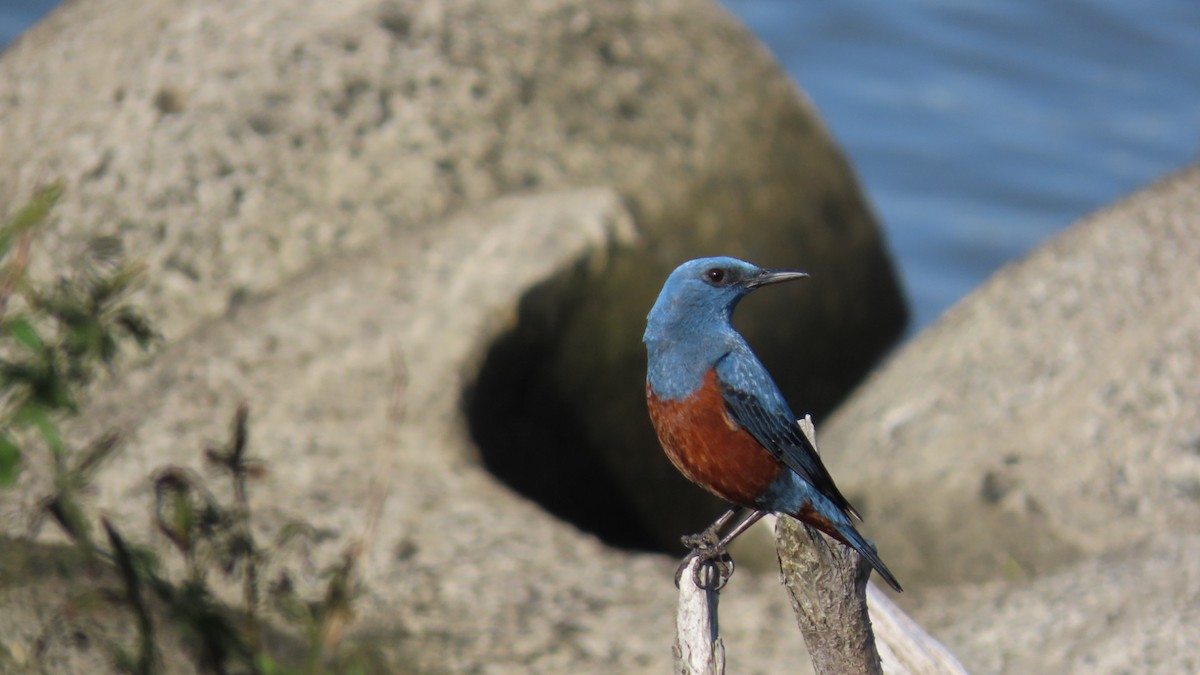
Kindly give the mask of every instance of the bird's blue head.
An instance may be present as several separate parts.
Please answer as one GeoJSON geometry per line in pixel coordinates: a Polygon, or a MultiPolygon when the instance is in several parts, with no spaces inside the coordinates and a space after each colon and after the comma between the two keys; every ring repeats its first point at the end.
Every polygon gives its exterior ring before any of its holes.
{"type": "Polygon", "coordinates": [[[647,318],[647,326],[643,339],[648,344],[656,342],[684,342],[697,339],[701,336],[732,331],[731,318],[737,303],[752,291],[765,285],[804,278],[806,273],[794,271],[765,269],[732,257],[711,257],[692,260],[682,264],[670,274],[647,318]]]}

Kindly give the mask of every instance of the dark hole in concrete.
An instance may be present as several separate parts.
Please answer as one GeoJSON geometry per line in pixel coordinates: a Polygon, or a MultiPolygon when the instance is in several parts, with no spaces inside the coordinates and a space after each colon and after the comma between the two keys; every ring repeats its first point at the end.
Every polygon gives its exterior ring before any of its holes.
{"type": "MultiPolygon", "coordinates": [[[[680,535],[699,531],[721,512],[725,505],[679,475],[657,448],[640,396],[640,378],[620,387],[632,393],[634,406],[607,397],[585,402],[564,399],[563,391],[582,389],[565,374],[554,370],[555,365],[579,356],[578,337],[596,317],[596,296],[605,296],[582,269],[569,270],[529,291],[521,300],[516,326],[493,344],[472,386],[464,393],[463,407],[485,466],[506,485],[544,507],[547,511],[614,546],[679,554],[684,549],[677,543],[680,535]],[[609,405],[606,419],[622,419],[627,428],[598,427],[596,420],[578,417],[597,406],[609,405]],[[609,466],[625,457],[620,476],[609,466]]],[[[896,330],[863,330],[842,312],[809,303],[798,307],[794,298],[778,295],[747,298],[735,322],[785,389],[785,395],[799,413],[812,413],[818,423],[865,373],[881,347],[872,341],[892,339],[896,330]],[[793,318],[788,326],[770,319],[771,313],[802,316],[827,330],[801,332],[793,318]],[[795,355],[813,353],[822,358],[797,359],[795,355]],[[860,343],[850,336],[864,335],[860,343]]],[[[819,288],[803,297],[823,299],[819,288]]]]}
{"type": "Polygon", "coordinates": [[[528,293],[521,304],[517,326],[493,344],[474,383],[465,394],[464,406],[471,434],[481,450],[484,466],[509,487],[540,504],[549,512],[612,545],[630,549],[653,550],[657,543],[623,495],[619,486],[553,382],[549,359],[556,348],[557,321],[570,304],[562,301],[562,286],[548,283],[528,293]]]}

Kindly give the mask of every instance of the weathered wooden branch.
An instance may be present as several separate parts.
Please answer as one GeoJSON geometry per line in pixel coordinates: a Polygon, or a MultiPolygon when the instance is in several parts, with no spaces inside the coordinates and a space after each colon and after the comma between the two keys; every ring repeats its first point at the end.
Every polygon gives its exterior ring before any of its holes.
{"type": "MultiPolygon", "coordinates": [[[[947,649],[924,631],[881,591],[867,582],[872,568],[857,552],[790,518],[777,519],[776,537],[781,573],[816,672],[820,674],[868,674],[965,675],[966,671],[947,649]]],[[[809,416],[798,423],[816,449],[817,445],[815,428],[809,416]]]]}
{"type": "Polygon", "coordinates": [[[722,675],[724,671],[724,647],[719,635],[717,613],[719,594],[712,565],[701,562],[699,558],[692,557],[679,578],[679,598],[677,614],[677,634],[674,649],[675,673],[689,675],[722,675]],[[701,583],[697,584],[698,577],[701,583]]]}
{"type": "Polygon", "coordinates": [[[776,542],[782,577],[801,631],[817,674],[882,675],[882,669],[866,604],[866,586],[871,567],[856,552],[791,518],[781,517],[776,522],[776,542]]]}
{"type": "Polygon", "coordinates": [[[930,635],[889,599],[886,593],[873,584],[867,584],[867,601],[885,674],[911,673],[915,675],[967,675],[967,671],[948,649],[930,635]]]}
{"type": "MultiPolygon", "coordinates": [[[[782,577],[817,674],[882,675],[882,668],[867,608],[866,588],[871,568],[855,551],[829,539],[817,531],[791,518],[782,517],[776,521],[776,543],[782,577]]],[[[807,415],[799,424],[813,447],[817,448],[815,426],[807,415]]]]}
{"type": "MultiPolygon", "coordinates": [[[[885,593],[867,582],[872,568],[855,551],[786,516],[776,521],[776,538],[781,574],[817,675],[863,674],[966,675],[966,671],[953,655],[889,600],[885,593]]],[[[718,592],[705,582],[697,586],[695,574],[700,562],[693,558],[681,575],[675,651],[675,673],[720,675],[724,668],[724,648],[719,636],[717,618],[718,592]]],[[[807,416],[799,424],[816,448],[815,429],[807,416]]],[[[700,582],[707,581],[702,569],[700,582]]]]}

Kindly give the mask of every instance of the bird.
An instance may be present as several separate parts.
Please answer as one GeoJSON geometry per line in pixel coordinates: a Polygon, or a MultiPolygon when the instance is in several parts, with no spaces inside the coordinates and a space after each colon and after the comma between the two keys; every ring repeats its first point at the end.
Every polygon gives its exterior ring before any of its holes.
{"type": "Polygon", "coordinates": [[[763,268],[729,256],[693,259],[678,266],[668,277],[648,315],[643,340],[647,350],[646,398],[650,417],[666,456],[685,477],[734,506],[702,534],[682,539],[695,553],[703,546],[722,555],[730,541],[767,513],[785,514],[811,526],[857,551],[896,592],[903,590],[870,542],[857,531],[851,518],[862,518],[840,491],[770,375],[732,323],[733,312],[741,299],[763,286],[807,278],[804,272],[763,268]],[[751,509],[751,515],[717,543],[715,535],[740,508],[751,509]]]}

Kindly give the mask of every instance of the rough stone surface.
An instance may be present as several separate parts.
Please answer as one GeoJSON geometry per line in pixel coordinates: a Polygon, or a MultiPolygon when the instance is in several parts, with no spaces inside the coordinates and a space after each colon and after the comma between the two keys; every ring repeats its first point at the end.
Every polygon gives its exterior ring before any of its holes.
{"type": "Polygon", "coordinates": [[[972,672],[1190,671],[1196,663],[1190,637],[1200,632],[1195,603],[1200,584],[1191,561],[1196,542],[1184,535],[1200,528],[1200,334],[1200,168],[1190,168],[1084,220],[1019,263],[1003,270],[898,353],[854,395],[822,430],[822,447],[832,472],[867,518],[866,529],[914,599],[931,593],[928,617],[943,616],[949,642],[972,672]]]}
{"type": "Polygon", "coordinates": [[[564,310],[552,312],[554,332],[515,356],[531,375],[506,385],[519,407],[494,413],[533,421],[480,442],[499,456],[538,440],[543,464],[563,441],[596,458],[595,469],[632,502],[643,545],[673,540],[680,531],[699,526],[712,504],[680,481],[656,451],[638,394],[644,357],[638,338],[655,290],[672,267],[687,257],[720,252],[747,257],[761,264],[806,267],[814,276],[806,291],[774,293],[748,303],[740,318],[753,343],[807,411],[828,410],[899,333],[905,314],[893,270],[849,169],[805,99],[746,30],[708,0],[504,2],[489,0],[298,2],[274,0],[97,0],[66,4],[5,51],[0,63],[0,203],[15,203],[39,182],[62,176],[69,187],[43,261],[58,270],[93,235],[120,234],[128,251],[150,265],[145,301],[169,340],[184,336],[237,305],[288,283],[322,260],[439,222],[443,215],[517,191],[612,185],[635,217],[644,236],[637,248],[617,250],[603,280],[585,276],[564,310]],[[653,517],[657,512],[690,514],[685,522],[653,517]]]}
{"type": "MultiPolygon", "coordinates": [[[[116,233],[150,268],[144,299],[169,338],[161,351],[95,393],[72,435],[119,427],[126,450],[100,474],[99,509],[149,542],[150,472],[168,462],[198,468],[201,448],[224,437],[234,406],[250,403],[252,448],[272,469],[251,495],[265,525],[300,515],[333,535],[313,552],[316,566],[333,561],[364,528],[372,479],[389,490],[365,560],[356,637],[379,645],[395,672],[653,672],[670,668],[673,559],[611,549],[500,484],[484,467],[525,468],[533,487],[557,482],[573,498],[601,482],[633,515],[700,513],[692,488],[655,487],[669,474],[650,441],[640,400],[642,315],[670,266],[691,254],[727,252],[770,265],[808,267],[814,283],[749,299],[741,320],[780,381],[812,383],[790,395],[802,410],[836,398],[835,370],[854,373],[895,330],[900,317],[892,272],[849,172],[796,91],[740,27],[706,2],[536,2],[320,3],[91,0],[66,6],[0,58],[0,200],[18,200],[39,180],[65,176],[69,192],[35,261],[59,271],[91,236],[116,233]],[[525,445],[594,458],[564,480],[550,453],[508,456],[525,445]],[[507,440],[477,423],[513,420],[507,440]]],[[[826,460],[907,589],[901,601],[975,672],[1194,671],[1200,585],[1194,566],[1200,517],[1200,310],[1200,169],[1187,170],[1091,218],[1003,272],[897,354],[820,431],[826,460]]],[[[803,672],[803,650],[775,575],[742,569],[721,598],[721,626],[731,672],[803,672]]],[[[29,655],[32,626],[72,595],[43,574],[29,584],[0,584],[4,652],[29,655]]],[[[0,523],[11,534],[44,490],[45,471],[30,467],[20,491],[0,493],[0,523]]],[[[640,523],[647,541],[686,529],[685,519],[640,523]]],[[[85,664],[59,651],[44,663],[85,664]]],[[[78,650],[75,636],[53,645],[78,650]]]]}
{"type": "Polygon", "coordinates": [[[1195,561],[1200,554],[1200,538],[1190,532],[1156,537],[1140,547],[1106,553],[1014,586],[1004,580],[931,589],[915,613],[950,646],[973,673],[1191,673],[1200,670],[1200,659],[1195,640],[1200,623],[1200,578],[1195,561]]]}
{"type": "MultiPolygon", "coordinates": [[[[102,473],[101,509],[144,538],[149,471],[169,461],[196,467],[201,446],[224,438],[229,413],[240,399],[252,403],[252,449],[272,466],[271,476],[253,492],[255,511],[268,521],[300,513],[335,535],[315,552],[315,564],[329,563],[362,528],[371,479],[382,480],[391,491],[366,559],[356,637],[380,646],[397,672],[649,672],[668,669],[675,595],[668,581],[675,562],[660,556],[615,552],[503,488],[479,467],[459,397],[492,343],[519,320],[518,299],[572,268],[602,273],[635,231],[617,193],[594,190],[508,199],[435,227],[418,228],[370,251],[333,259],[286,288],[246,303],[188,336],[96,394],[79,434],[117,425],[127,436],[127,450],[102,473]],[[393,413],[397,383],[402,383],[403,416],[393,413]]],[[[1197,460],[1195,360],[1200,344],[1196,314],[1200,169],[1194,167],[1095,215],[992,280],[890,360],[822,430],[822,449],[835,475],[862,508],[883,555],[909,590],[898,599],[974,672],[1192,672],[1198,668],[1193,640],[1200,626],[1198,507],[1190,482],[1197,460]]],[[[742,570],[722,595],[721,626],[731,672],[809,672],[776,576],[742,570]]],[[[39,569],[29,580],[0,583],[4,652],[27,659],[41,626],[73,597],[39,569]]],[[[117,622],[86,615],[56,626],[44,663],[93,669],[100,650],[81,655],[81,644],[99,645],[117,622]]],[[[11,523],[39,493],[37,482],[25,483],[22,506],[6,492],[1,522],[11,523]]]]}
{"type": "MultiPolygon", "coordinates": [[[[112,426],[122,430],[126,449],[99,475],[98,511],[125,525],[131,538],[155,542],[145,515],[152,501],[150,473],[166,463],[201,469],[201,449],[224,439],[232,411],[239,401],[250,402],[252,452],[269,464],[271,476],[251,491],[253,509],[264,525],[276,525],[299,515],[333,536],[313,553],[315,569],[336,561],[349,542],[363,532],[373,480],[389,491],[363,567],[363,592],[357,602],[359,635],[381,649],[396,672],[624,672],[669,670],[673,629],[673,561],[660,556],[623,554],[602,545],[509,491],[481,468],[464,423],[460,395],[490,343],[516,320],[516,303],[526,289],[573,265],[601,271],[619,245],[633,235],[631,219],[615,192],[595,190],[506,199],[438,227],[411,232],[386,245],[330,263],[278,292],[251,302],[175,343],[147,364],[97,392],[86,418],[69,431],[83,438],[112,426]]],[[[748,574],[736,580],[737,599],[723,604],[722,622],[738,672],[777,672],[803,662],[803,644],[789,628],[787,605],[775,578],[748,574]],[[779,619],[764,629],[763,616],[779,619]]],[[[27,511],[45,488],[32,478],[23,482],[22,504],[5,494],[7,515],[27,511]]]]}
{"type": "MultiPolygon", "coordinates": [[[[105,599],[105,593],[122,588],[118,574],[111,568],[87,564],[74,546],[38,544],[24,539],[0,538],[0,642],[0,673],[104,673],[113,671],[113,646],[118,645],[131,653],[136,653],[137,637],[134,622],[119,604],[105,599]]],[[[161,672],[182,675],[191,675],[202,672],[186,655],[186,645],[176,629],[158,613],[161,672]]]]}

